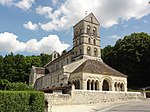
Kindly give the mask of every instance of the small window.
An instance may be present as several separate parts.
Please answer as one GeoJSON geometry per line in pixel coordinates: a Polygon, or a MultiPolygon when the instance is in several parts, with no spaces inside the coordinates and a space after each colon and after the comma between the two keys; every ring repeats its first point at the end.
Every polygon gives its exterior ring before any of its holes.
{"type": "Polygon", "coordinates": [[[96,36],[97,36],[97,30],[94,26],[93,31],[93,35],[96,36]]]}
{"type": "Polygon", "coordinates": [[[90,26],[87,26],[87,34],[90,34],[90,26]]]}
{"type": "Polygon", "coordinates": [[[94,48],[94,56],[97,56],[97,48],[94,48]]]}
{"type": "Polygon", "coordinates": [[[97,40],[93,39],[93,44],[96,45],[96,41],[97,40]]]}
{"type": "Polygon", "coordinates": [[[87,50],[87,54],[90,55],[91,55],[91,49],[88,45],[87,50]]]}
{"type": "Polygon", "coordinates": [[[88,38],[88,43],[91,44],[91,40],[92,39],[88,38]]]}

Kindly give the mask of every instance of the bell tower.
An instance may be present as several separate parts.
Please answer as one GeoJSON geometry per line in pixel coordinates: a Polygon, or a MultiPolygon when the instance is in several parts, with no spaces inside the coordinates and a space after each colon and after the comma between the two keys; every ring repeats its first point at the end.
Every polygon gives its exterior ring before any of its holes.
{"type": "Polygon", "coordinates": [[[94,13],[90,13],[90,14],[86,16],[83,20],[79,21],[73,28],[74,28],[74,33],[73,44],[73,48],[74,60],[77,60],[85,58],[88,59],[88,58],[93,59],[101,59],[100,41],[100,37],[99,28],[100,24],[96,18],[93,14],[94,13]]]}

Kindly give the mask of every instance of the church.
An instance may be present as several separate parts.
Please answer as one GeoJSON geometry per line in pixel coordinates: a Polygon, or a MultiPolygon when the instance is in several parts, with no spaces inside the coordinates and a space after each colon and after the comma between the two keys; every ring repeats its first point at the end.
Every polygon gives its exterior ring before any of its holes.
{"type": "Polygon", "coordinates": [[[102,61],[101,57],[100,38],[100,31],[99,33],[100,24],[98,20],[96,18],[93,13],[91,13],[88,15],[73,26],[74,35],[73,38],[73,48],[67,52],[63,52],[60,56],[55,50],[52,54],[52,60],[43,67],[38,67],[32,66],[31,73],[29,80],[30,85],[31,84],[38,90],[51,93],[58,91],[60,91],[64,92],[69,85],[74,85],[75,89],[83,90],[98,91],[122,91],[127,92],[127,76],[112,68],[102,61]]]}

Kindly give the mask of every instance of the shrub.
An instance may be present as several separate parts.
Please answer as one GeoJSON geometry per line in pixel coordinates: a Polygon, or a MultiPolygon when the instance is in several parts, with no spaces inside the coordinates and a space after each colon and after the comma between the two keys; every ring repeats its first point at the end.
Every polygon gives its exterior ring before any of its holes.
{"type": "Polygon", "coordinates": [[[6,86],[6,85],[10,83],[8,80],[4,79],[0,79],[0,90],[4,90],[6,86]]]}
{"type": "Polygon", "coordinates": [[[45,102],[44,99],[44,94],[43,92],[31,91],[0,91],[0,112],[44,112],[44,106],[45,102]]]}
{"type": "Polygon", "coordinates": [[[30,85],[20,82],[16,82],[18,83],[9,83],[5,86],[5,90],[14,91],[25,91],[30,90],[30,91],[35,89],[30,85]]]}

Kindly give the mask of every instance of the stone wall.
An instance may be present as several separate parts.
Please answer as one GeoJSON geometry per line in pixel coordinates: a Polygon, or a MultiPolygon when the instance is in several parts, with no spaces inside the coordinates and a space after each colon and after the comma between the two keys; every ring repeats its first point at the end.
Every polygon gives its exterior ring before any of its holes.
{"type": "Polygon", "coordinates": [[[104,91],[106,92],[102,91],[97,91],[77,90],[73,90],[72,89],[71,94],[45,94],[45,97],[48,102],[48,104],[49,106],[54,105],[64,105],[81,104],[91,104],[105,102],[124,101],[131,100],[135,100],[144,99],[144,97],[142,93],[138,92],[120,92],[104,91]]]}

